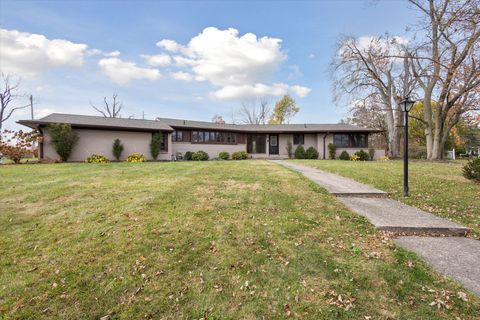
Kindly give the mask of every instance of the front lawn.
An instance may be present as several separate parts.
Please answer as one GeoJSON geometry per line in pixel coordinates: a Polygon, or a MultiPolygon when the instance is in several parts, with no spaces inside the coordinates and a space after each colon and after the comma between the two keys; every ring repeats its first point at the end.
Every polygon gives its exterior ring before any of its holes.
{"type": "Polygon", "coordinates": [[[392,161],[375,161],[361,162],[334,160],[294,160],[299,163],[342,175],[373,186],[390,193],[392,198],[461,224],[471,228],[473,237],[480,239],[480,184],[468,180],[463,177],[461,172],[465,161],[434,162],[418,161],[409,161],[409,180],[410,198],[403,197],[403,161],[398,160],[392,161]]]}
{"type": "Polygon", "coordinates": [[[480,301],[449,280],[434,273],[412,254],[395,247],[391,241],[382,237],[364,218],[350,212],[323,190],[296,173],[276,164],[264,161],[212,161],[208,162],[20,165],[0,167],[0,318],[35,319],[200,319],[281,319],[288,318],[325,319],[473,319],[480,314],[480,301]]]}

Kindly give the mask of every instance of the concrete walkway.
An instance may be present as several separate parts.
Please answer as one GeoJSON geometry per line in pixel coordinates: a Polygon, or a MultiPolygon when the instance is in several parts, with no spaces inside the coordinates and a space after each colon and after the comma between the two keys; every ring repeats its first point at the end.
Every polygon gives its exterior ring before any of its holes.
{"type": "Polygon", "coordinates": [[[460,282],[468,289],[480,297],[480,245],[480,241],[461,237],[467,234],[470,229],[460,225],[418,209],[387,198],[387,193],[338,175],[324,172],[314,168],[287,161],[275,160],[273,162],[299,172],[309,179],[321,186],[334,195],[352,211],[366,217],[377,229],[394,232],[403,235],[394,240],[398,245],[416,253],[429,263],[440,272],[451,277],[460,282]],[[444,237],[423,237],[412,235],[441,235],[444,237]]]}

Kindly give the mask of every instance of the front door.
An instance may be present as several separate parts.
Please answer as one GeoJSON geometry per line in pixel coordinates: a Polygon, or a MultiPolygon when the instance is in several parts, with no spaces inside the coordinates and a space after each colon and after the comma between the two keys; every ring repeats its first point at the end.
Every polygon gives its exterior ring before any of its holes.
{"type": "Polygon", "coordinates": [[[279,153],[279,147],[278,134],[270,134],[269,139],[269,154],[272,155],[278,155],[279,153]]]}

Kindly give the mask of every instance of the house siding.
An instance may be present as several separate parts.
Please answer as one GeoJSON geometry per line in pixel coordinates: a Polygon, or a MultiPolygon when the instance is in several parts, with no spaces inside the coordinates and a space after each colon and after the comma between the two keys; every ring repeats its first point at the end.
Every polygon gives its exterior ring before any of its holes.
{"type": "MultiPolygon", "coordinates": [[[[116,160],[112,153],[112,146],[115,139],[120,139],[124,147],[121,160],[125,160],[130,154],[137,153],[143,154],[146,160],[153,160],[150,153],[151,132],[137,132],[125,131],[103,130],[81,129],[73,129],[77,132],[79,139],[73,150],[72,154],[68,161],[83,161],[89,156],[93,154],[98,154],[103,155],[112,160],[116,160]]],[[[52,145],[50,136],[47,129],[44,129],[43,158],[49,160],[61,160],[52,145]]],[[[171,149],[172,147],[171,134],[168,134],[168,145],[169,151],[160,153],[157,160],[170,160],[171,149]]]]}

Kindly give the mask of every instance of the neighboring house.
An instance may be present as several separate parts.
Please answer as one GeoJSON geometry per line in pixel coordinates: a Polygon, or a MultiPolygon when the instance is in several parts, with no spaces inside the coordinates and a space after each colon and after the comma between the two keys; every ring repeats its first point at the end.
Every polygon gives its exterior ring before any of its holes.
{"type": "MultiPolygon", "coordinates": [[[[301,143],[305,148],[312,147],[318,150],[320,159],[328,159],[328,143],[334,143],[337,147],[337,156],[345,149],[351,154],[361,149],[368,150],[368,135],[378,130],[343,124],[290,124],[272,125],[220,124],[207,122],[161,118],[154,120],[129,119],[54,113],[37,120],[22,120],[17,123],[39,130],[41,137],[39,141],[39,155],[41,159],[59,160],[59,157],[50,141],[47,126],[52,123],[59,123],[70,124],[78,134],[79,140],[69,160],[74,161],[84,161],[90,154],[102,154],[113,160],[112,145],[115,139],[120,139],[124,146],[123,159],[133,153],[142,153],[148,160],[152,159],[149,146],[153,133],[160,132],[164,134],[162,150],[157,160],[170,160],[179,153],[183,155],[188,151],[197,151],[202,150],[208,153],[211,158],[217,157],[220,152],[225,151],[232,153],[236,151],[245,151],[253,158],[287,158],[287,141],[291,141],[294,150],[301,143]]],[[[376,159],[384,155],[384,150],[376,150],[375,155],[376,159]]]]}

